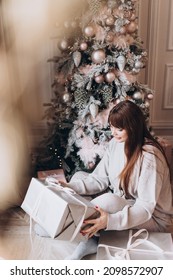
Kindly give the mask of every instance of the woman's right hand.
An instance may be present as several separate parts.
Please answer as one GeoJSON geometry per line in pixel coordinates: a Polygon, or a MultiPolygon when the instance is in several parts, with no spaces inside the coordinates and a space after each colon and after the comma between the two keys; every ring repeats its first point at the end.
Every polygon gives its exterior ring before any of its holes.
{"type": "Polygon", "coordinates": [[[68,183],[65,182],[60,180],[57,180],[57,184],[58,183],[63,187],[68,187],[68,183]]]}

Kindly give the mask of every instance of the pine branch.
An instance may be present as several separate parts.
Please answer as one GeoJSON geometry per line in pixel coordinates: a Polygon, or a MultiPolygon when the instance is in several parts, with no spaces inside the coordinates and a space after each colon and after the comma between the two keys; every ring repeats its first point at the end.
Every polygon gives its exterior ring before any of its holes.
{"type": "Polygon", "coordinates": [[[99,11],[101,7],[103,1],[101,0],[88,0],[89,6],[89,8],[93,16],[97,14],[99,11]]]}

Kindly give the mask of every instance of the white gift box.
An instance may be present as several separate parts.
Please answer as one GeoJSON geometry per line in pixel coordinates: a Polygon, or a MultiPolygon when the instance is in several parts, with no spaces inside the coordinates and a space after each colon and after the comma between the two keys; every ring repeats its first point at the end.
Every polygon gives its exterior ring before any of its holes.
{"type": "Polygon", "coordinates": [[[172,237],[170,233],[152,232],[148,232],[144,229],[137,231],[130,230],[122,231],[107,231],[101,232],[101,236],[99,242],[97,253],[97,259],[100,260],[143,260],[173,260],[173,250],[172,237]]]}
{"type": "Polygon", "coordinates": [[[42,171],[38,171],[37,174],[38,179],[43,180],[44,180],[49,176],[51,176],[57,179],[58,180],[65,182],[66,182],[65,174],[64,173],[63,169],[55,169],[53,170],[48,170],[42,171]]]}
{"type": "Polygon", "coordinates": [[[64,188],[60,186],[47,185],[35,178],[32,178],[27,192],[21,207],[24,211],[50,235],[50,237],[64,240],[68,240],[73,241],[77,236],[82,226],[84,220],[97,213],[94,206],[90,201],[78,195],[72,190],[68,188],[64,188]]]}

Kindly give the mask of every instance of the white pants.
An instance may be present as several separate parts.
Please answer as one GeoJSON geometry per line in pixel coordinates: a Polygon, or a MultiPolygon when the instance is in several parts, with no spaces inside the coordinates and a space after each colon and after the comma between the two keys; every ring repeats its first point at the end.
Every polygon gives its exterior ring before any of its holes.
{"type": "MultiPolygon", "coordinates": [[[[98,206],[110,214],[112,214],[122,210],[126,205],[133,205],[134,203],[134,201],[130,200],[131,199],[127,200],[112,193],[105,193],[97,197],[90,201],[93,203],[93,204],[98,206]]],[[[134,229],[140,229],[144,228],[148,230],[149,231],[162,231],[158,224],[156,222],[152,217],[150,220],[138,226],[134,227],[134,229]]]]}

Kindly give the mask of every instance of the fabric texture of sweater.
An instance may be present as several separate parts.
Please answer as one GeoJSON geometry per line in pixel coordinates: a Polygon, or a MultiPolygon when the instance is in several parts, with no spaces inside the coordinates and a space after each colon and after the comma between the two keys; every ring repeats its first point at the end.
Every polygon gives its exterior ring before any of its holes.
{"type": "MultiPolygon", "coordinates": [[[[78,194],[85,195],[92,195],[101,193],[107,189],[108,187],[115,196],[115,203],[116,203],[116,196],[120,197],[126,201],[126,203],[124,207],[115,213],[109,212],[108,219],[107,230],[123,230],[135,227],[148,221],[153,218],[160,227],[162,231],[173,232],[173,216],[172,193],[169,171],[167,164],[162,154],[159,149],[151,145],[144,145],[143,148],[142,154],[137,160],[129,182],[129,193],[133,199],[126,199],[124,193],[119,187],[120,182],[119,177],[120,174],[125,165],[126,159],[124,148],[124,143],[119,143],[113,138],[109,143],[108,147],[103,157],[93,172],[89,174],[84,172],[80,172],[75,174],[67,185],[77,192],[78,194]]],[[[114,203],[112,200],[107,199],[104,205],[99,205],[105,210],[110,203],[114,203]]]]}

